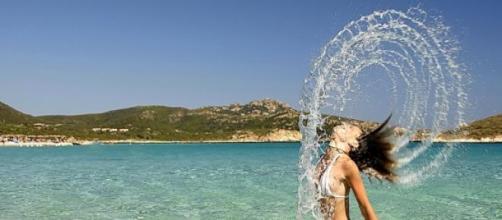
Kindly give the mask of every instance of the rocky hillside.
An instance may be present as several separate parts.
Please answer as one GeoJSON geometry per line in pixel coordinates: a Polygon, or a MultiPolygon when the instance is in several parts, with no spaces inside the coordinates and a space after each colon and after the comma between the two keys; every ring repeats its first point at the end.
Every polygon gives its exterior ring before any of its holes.
{"type": "MultiPolygon", "coordinates": [[[[259,141],[296,141],[300,139],[298,124],[299,113],[288,105],[271,99],[265,99],[251,102],[243,105],[239,104],[234,104],[226,106],[213,106],[194,109],[160,106],[141,106],[111,111],[98,114],[90,114],[71,116],[49,116],[33,117],[22,113],[5,105],[4,110],[0,116],[0,134],[51,135],[63,135],[70,136],[83,140],[118,140],[123,139],[181,141],[216,140],[259,141]]],[[[328,120],[327,127],[331,127],[338,124],[340,120],[350,120],[342,118],[332,117],[328,120]]],[[[369,124],[359,121],[353,120],[354,123],[369,124]]]]}
{"type": "MultiPolygon", "coordinates": [[[[0,102],[0,135],[31,135],[35,137],[39,135],[47,135],[73,137],[79,140],[148,140],[171,141],[297,141],[301,139],[298,126],[299,112],[286,104],[270,99],[256,100],[246,104],[235,104],[224,106],[213,106],[194,109],[160,106],[141,106],[117,110],[96,114],[89,114],[70,116],[45,116],[35,117],[18,111],[0,102]]],[[[469,139],[476,140],[490,138],[490,140],[502,139],[502,115],[497,115],[474,122],[455,131],[446,132],[438,137],[443,140],[450,140],[469,139]]],[[[332,116],[327,119],[325,128],[329,131],[341,121],[348,121],[361,127],[365,130],[375,127],[375,123],[332,116]]]]}
{"type": "Polygon", "coordinates": [[[449,131],[444,133],[439,137],[442,139],[465,139],[478,140],[497,141],[502,140],[502,113],[497,115],[492,116],[479,120],[475,121],[467,125],[461,127],[455,131],[449,131]]]}
{"type": "Polygon", "coordinates": [[[13,124],[26,123],[33,122],[35,119],[31,116],[18,111],[15,109],[1,102],[0,103],[0,123],[7,124],[5,123],[13,124]]]}

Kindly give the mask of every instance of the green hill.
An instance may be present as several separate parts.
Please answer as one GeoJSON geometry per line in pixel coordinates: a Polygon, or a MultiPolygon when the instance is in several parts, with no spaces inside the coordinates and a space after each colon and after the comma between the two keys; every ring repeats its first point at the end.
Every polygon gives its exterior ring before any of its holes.
{"type": "Polygon", "coordinates": [[[28,123],[33,122],[34,118],[31,116],[18,111],[11,107],[1,102],[0,103],[0,123],[6,124],[9,123],[17,124],[28,123]]]}
{"type": "Polygon", "coordinates": [[[459,135],[468,138],[478,139],[485,138],[493,138],[498,136],[502,136],[502,113],[497,115],[492,116],[479,120],[475,121],[465,126],[461,127],[458,131],[453,134],[459,137],[459,135]]]}
{"type": "Polygon", "coordinates": [[[235,104],[227,106],[214,106],[195,109],[189,109],[176,107],[156,106],[141,106],[95,114],[89,114],[70,116],[47,116],[33,117],[19,112],[5,105],[5,114],[0,114],[0,120],[5,120],[0,126],[0,134],[58,135],[65,135],[87,140],[100,139],[98,140],[123,139],[161,140],[227,140],[239,134],[265,135],[279,129],[293,131],[298,131],[298,112],[285,104],[268,99],[251,102],[245,105],[235,104]]]}
{"type": "MultiPolygon", "coordinates": [[[[0,134],[41,135],[62,135],[74,137],[81,140],[126,140],[124,139],[179,141],[226,140],[244,139],[253,140],[262,137],[269,140],[281,139],[281,135],[290,140],[296,140],[300,139],[298,124],[299,112],[285,104],[271,99],[265,99],[251,102],[243,105],[239,104],[234,104],[226,106],[214,106],[192,109],[177,107],[155,106],[140,106],[100,113],[69,116],[56,115],[35,117],[18,111],[7,105],[0,102],[0,134]]],[[[447,139],[495,137],[502,134],[502,114],[476,121],[453,132],[446,132],[441,136],[447,139]]],[[[341,120],[357,124],[365,130],[375,126],[375,123],[331,116],[327,119],[326,126],[327,130],[340,123],[341,120]]]]}
{"type": "Polygon", "coordinates": [[[0,134],[11,133],[20,134],[24,134],[29,133],[33,131],[31,128],[33,124],[38,122],[38,119],[30,115],[21,112],[1,102],[0,103],[0,134]]]}

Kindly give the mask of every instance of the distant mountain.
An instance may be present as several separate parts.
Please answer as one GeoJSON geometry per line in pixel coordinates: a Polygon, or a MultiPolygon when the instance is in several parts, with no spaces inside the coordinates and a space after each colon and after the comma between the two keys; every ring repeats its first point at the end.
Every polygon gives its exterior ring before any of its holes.
{"type": "Polygon", "coordinates": [[[24,123],[29,123],[33,121],[35,119],[31,116],[23,113],[1,102],[0,103],[0,123],[11,123],[15,124],[24,123]]]}
{"type": "MultiPolygon", "coordinates": [[[[285,104],[271,99],[265,99],[251,102],[247,104],[234,104],[226,106],[213,106],[194,109],[160,106],[141,106],[117,110],[96,114],[89,114],[70,116],[63,116],[59,115],[35,117],[19,112],[3,103],[0,113],[0,134],[58,135],[64,135],[86,140],[121,140],[125,139],[190,141],[205,140],[247,140],[270,141],[279,140],[284,141],[300,139],[298,124],[299,112],[285,104]]],[[[327,126],[331,127],[343,120],[349,120],[362,125],[368,124],[361,121],[335,117],[331,117],[327,126]]]]}
{"type": "Polygon", "coordinates": [[[446,139],[460,139],[458,138],[467,139],[478,139],[476,140],[485,139],[502,139],[502,113],[497,115],[491,116],[483,119],[472,122],[469,124],[461,127],[455,131],[446,132],[440,136],[446,139]]]}
{"type": "MultiPolygon", "coordinates": [[[[150,140],[173,141],[210,141],[214,140],[235,141],[298,141],[301,137],[298,126],[299,112],[285,104],[281,102],[269,99],[255,101],[245,104],[235,104],[224,106],[212,106],[194,109],[162,106],[140,106],[100,113],[69,116],[56,115],[35,117],[18,111],[6,104],[0,103],[0,134],[43,135],[62,135],[82,140],[150,140]]],[[[440,136],[444,139],[460,139],[464,138],[477,139],[502,136],[502,115],[497,115],[482,120],[476,121],[453,132],[449,131],[440,136]]],[[[347,121],[356,124],[366,130],[375,127],[376,123],[332,116],[327,119],[325,128],[329,130],[342,121],[347,121]]]]}

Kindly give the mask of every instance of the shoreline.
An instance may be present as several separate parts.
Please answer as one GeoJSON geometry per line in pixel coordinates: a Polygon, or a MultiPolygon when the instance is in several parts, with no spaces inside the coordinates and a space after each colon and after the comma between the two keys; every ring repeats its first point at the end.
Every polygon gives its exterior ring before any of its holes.
{"type": "Polygon", "coordinates": [[[0,143],[0,147],[44,147],[51,146],[56,147],[60,147],[77,146],[73,143],[67,142],[62,143],[48,142],[8,142],[4,143],[0,143]]]}
{"type": "Polygon", "coordinates": [[[206,144],[232,143],[300,143],[300,141],[298,140],[279,140],[273,141],[251,140],[213,140],[191,141],[172,141],[152,140],[148,141],[142,140],[113,140],[109,141],[101,141],[94,143],[97,144],[195,144],[199,143],[206,144]]]}
{"type": "Polygon", "coordinates": [[[65,147],[78,146],[101,145],[108,145],[131,144],[220,144],[243,143],[300,143],[300,141],[293,141],[295,140],[287,141],[280,141],[282,140],[274,141],[246,140],[217,140],[195,141],[174,141],[152,140],[107,140],[103,141],[86,141],[70,143],[70,142],[63,143],[43,142],[28,142],[18,143],[14,142],[4,143],[0,143],[0,147],[65,147]]]}
{"type": "MultiPolygon", "coordinates": [[[[243,143],[301,143],[301,140],[209,140],[187,141],[176,141],[154,140],[105,140],[101,141],[87,141],[65,142],[10,142],[0,143],[0,147],[65,147],[78,146],[101,145],[131,144],[220,144],[243,143]]],[[[474,143],[493,144],[497,144],[502,143],[502,139],[451,139],[447,140],[443,139],[437,139],[432,142],[436,143],[474,143]]],[[[412,142],[420,142],[420,140],[413,140],[412,142]]]]}
{"type": "MultiPolygon", "coordinates": [[[[431,142],[436,143],[474,143],[493,144],[497,144],[502,143],[502,140],[493,140],[495,141],[489,140],[491,141],[486,140],[468,139],[453,139],[451,140],[434,140],[431,142]]],[[[417,140],[415,141],[409,141],[412,142],[422,142],[421,140],[417,140]]]]}

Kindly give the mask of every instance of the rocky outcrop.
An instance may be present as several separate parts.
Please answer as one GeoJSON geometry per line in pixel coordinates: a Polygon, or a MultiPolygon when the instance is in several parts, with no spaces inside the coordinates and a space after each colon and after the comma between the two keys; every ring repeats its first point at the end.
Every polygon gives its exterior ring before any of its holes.
{"type": "Polygon", "coordinates": [[[238,142],[289,142],[300,141],[301,139],[301,132],[294,130],[276,129],[271,132],[263,135],[258,135],[252,132],[239,132],[236,134],[232,136],[232,140],[238,142]]]}
{"type": "Polygon", "coordinates": [[[76,139],[72,137],[68,137],[60,135],[0,135],[0,146],[24,146],[28,147],[47,146],[69,146],[73,145],[77,143],[76,139]]]}
{"type": "Polygon", "coordinates": [[[477,138],[461,137],[451,137],[439,135],[438,137],[434,139],[434,142],[453,142],[472,143],[502,143],[502,135],[498,135],[490,137],[477,138]]]}
{"type": "MultiPolygon", "coordinates": [[[[14,134],[31,136],[36,135],[51,135],[72,136],[81,141],[131,140],[138,141],[172,141],[193,142],[260,141],[298,141],[302,138],[299,130],[298,123],[300,112],[284,103],[270,99],[254,100],[246,104],[233,104],[222,106],[211,106],[193,109],[162,106],[140,106],[100,113],[71,116],[40,116],[34,117],[20,112],[0,102],[0,134],[14,134]]],[[[470,140],[489,142],[498,141],[502,135],[502,115],[496,115],[461,127],[455,131],[448,131],[437,137],[437,141],[470,140]]],[[[329,133],[333,127],[343,122],[354,124],[366,132],[375,128],[379,123],[351,119],[336,116],[324,115],[326,120],[323,128],[329,133]]],[[[414,140],[422,140],[428,137],[429,130],[422,130],[415,133],[414,140]]]]}

